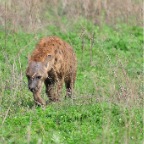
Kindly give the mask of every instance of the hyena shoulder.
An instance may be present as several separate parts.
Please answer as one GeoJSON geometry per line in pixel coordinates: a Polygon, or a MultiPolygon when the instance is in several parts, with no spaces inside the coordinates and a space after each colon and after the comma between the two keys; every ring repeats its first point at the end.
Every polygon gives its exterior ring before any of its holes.
{"type": "Polygon", "coordinates": [[[43,62],[46,58],[47,56],[51,54],[52,55],[56,57],[60,56],[60,55],[64,56],[68,51],[69,53],[69,49],[71,51],[72,49],[68,44],[59,38],[57,37],[52,36],[50,37],[41,39],[39,43],[36,45],[36,49],[33,52],[31,56],[31,61],[43,62]]]}

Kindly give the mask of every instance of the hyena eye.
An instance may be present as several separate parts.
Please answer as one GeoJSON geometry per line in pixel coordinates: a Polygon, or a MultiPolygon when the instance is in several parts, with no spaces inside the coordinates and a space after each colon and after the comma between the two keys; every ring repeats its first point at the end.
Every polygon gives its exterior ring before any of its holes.
{"type": "Polygon", "coordinates": [[[40,79],[41,79],[41,76],[38,76],[35,78],[40,79]]]}

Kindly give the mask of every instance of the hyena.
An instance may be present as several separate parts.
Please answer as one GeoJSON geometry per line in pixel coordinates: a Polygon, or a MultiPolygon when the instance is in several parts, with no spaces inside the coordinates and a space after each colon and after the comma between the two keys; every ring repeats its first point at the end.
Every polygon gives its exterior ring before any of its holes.
{"type": "Polygon", "coordinates": [[[76,66],[77,68],[76,56],[71,46],[67,43],[59,38],[54,36],[52,36],[45,38],[41,39],[39,43],[37,44],[35,49],[32,54],[29,58],[28,62],[28,66],[26,71],[26,75],[28,80],[28,86],[29,90],[33,93],[34,100],[37,105],[45,105],[46,103],[41,97],[41,95],[40,95],[43,83],[45,84],[46,90],[47,95],[49,99],[49,101],[59,101],[62,88],[62,87],[65,82],[66,92],[66,96],[71,97],[76,77],[76,66]]]}

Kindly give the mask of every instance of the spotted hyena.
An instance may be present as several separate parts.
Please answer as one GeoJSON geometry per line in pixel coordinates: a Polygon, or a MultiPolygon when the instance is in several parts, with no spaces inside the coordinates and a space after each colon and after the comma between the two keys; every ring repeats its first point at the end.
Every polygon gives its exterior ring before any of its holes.
{"type": "Polygon", "coordinates": [[[37,44],[35,49],[29,59],[28,66],[26,71],[26,75],[28,80],[28,85],[29,89],[33,94],[34,100],[36,104],[41,105],[45,105],[45,103],[43,99],[42,99],[40,95],[43,83],[45,84],[47,96],[49,97],[49,101],[58,101],[60,97],[60,94],[62,89],[63,83],[65,83],[66,91],[66,96],[71,96],[76,76],[76,57],[72,48],[69,44],[57,37],[53,36],[41,39],[39,43],[37,44]]]}

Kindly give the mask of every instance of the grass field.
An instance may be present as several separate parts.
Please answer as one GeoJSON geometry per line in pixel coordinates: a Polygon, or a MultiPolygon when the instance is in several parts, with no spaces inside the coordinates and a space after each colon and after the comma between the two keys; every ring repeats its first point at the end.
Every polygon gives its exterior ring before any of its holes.
{"type": "MultiPolygon", "coordinates": [[[[92,23],[91,21],[81,17],[71,25],[68,19],[64,17],[61,20],[62,27],[52,24],[43,28],[41,31],[31,32],[18,28],[16,31],[11,29],[11,25],[8,24],[4,27],[0,25],[0,143],[7,144],[13,143],[14,144],[86,144],[143,144],[144,140],[143,135],[144,130],[143,125],[143,87],[142,83],[143,75],[143,29],[139,26],[134,26],[126,24],[104,25],[97,25],[92,23]],[[30,55],[39,39],[50,35],[54,35],[58,36],[72,45],[77,56],[78,63],[77,78],[74,91],[73,98],[65,100],[65,88],[63,91],[60,102],[50,104],[45,107],[36,107],[34,104],[32,94],[27,87],[27,80],[25,74],[28,61],[28,55],[30,55]]],[[[47,101],[47,97],[43,88],[42,97],[47,101]]]]}
{"type": "MultiPolygon", "coordinates": [[[[142,68],[142,47],[143,39],[142,30],[140,27],[123,25],[119,25],[114,28],[106,26],[102,28],[98,27],[87,21],[83,20],[75,25],[76,29],[72,32],[67,30],[65,34],[53,26],[43,33],[31,34],[20,31],[16,33],[10,31],[6,36],[4,29],[1,27],[0,40],[1,38],[0,61],[0,76],[1,80],[0,85],[0,100],[1,104],[0,109],[0,120],[1,124],[0,139],[0,143],[71,143],[69,144],[78,143],[132,143],[134,144],[143,142],[143,121],[142,123],[143,107],[142,84],[141,82],[143,73],[142,68]],[[75,86],[74,98],[67,100],[62,99],[61,102],[49,105],[45,108],[39,108],[34,106],[32,94],[28,91],[27,84],[27,80],[25,76],[25,71],[27,64],[27,57],[34,48],[38,40],[47,35],[56,35],[68,42],[74,47],[78,60],[78,65],[77,80],[75,86]],[[86,29],[81,29],[82,24],[86,29]]],[[[43,90],[43,98],[47,98],[43,90]]]]}

